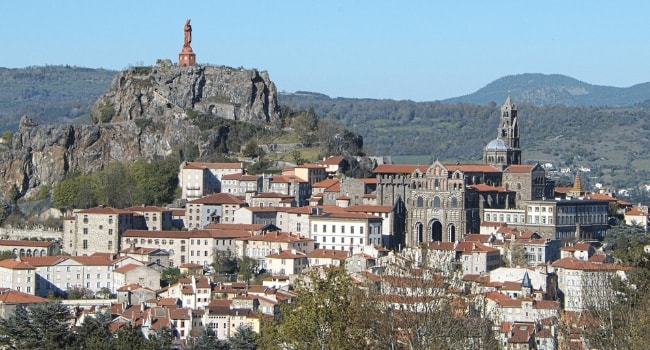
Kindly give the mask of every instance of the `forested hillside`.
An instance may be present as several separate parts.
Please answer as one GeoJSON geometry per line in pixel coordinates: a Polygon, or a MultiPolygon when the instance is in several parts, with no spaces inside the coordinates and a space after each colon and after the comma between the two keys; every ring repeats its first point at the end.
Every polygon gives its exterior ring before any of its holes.
{"type": "Polygon", "coordinates": [[[41,123],[70,123],[79,118],[89,121],[89,114],[90,108],[100,94],[105,92],[116,73],[115,71],[67,66],[39,66],[17,69],[0,68],[0,130],[16,131],[21,115],[27,115],[41,123]]]}
{"type": "MultiPolygon", "coordinates": [[[[462,103],[423,102],[337,98],[333,99],[321,94],[298,93],[278,95],[279,104],[298,109],[311,108],[322,117],[339,120],[352,129],[364,136],[364,146],[375,154],[396,156],[421,155],[425,157],[411,158],[413,162],[424,163],[437,158],[446,161],[477,162],[481,160],[483,147],[491,140],[496,138],[500,106],[507,96],[497,103],[482,105],[462,103]]],[[[540,107],[524,104],[517,106],[520,119],[521,135],[521,144],[525,161],[553,162],[557,165],[590,165],[594,170],[592,176],[603,176],[602,180],[619,186],[634,185],[650,178],[650,154],[646,151],[650,145],[650,110],[639,108],[619,108],[548,106],[540,107]]]]}

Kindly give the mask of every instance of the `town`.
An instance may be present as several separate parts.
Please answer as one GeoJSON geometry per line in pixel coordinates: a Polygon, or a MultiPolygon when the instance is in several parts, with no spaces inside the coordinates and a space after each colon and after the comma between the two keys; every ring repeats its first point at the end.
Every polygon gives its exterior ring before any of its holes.
{"type": "Polygon", "coordinates": [[[10,318],[16,308],[45,302],[54,297],[68,297],[61,301],[70,308],[69,326],[76,328],[102,313],[111,315],[108,327],[113,333],[124,327],[135,327],[146,337],[161,329],[169,329],[177,346],[191,348],[194,340],[210,331],[215,339],[228,340],[243,329],[258,334],[263,333],[264,324],[286,318],[284,306],[299,303],[305,282],[339,271],[384,310],[393,310],[391,340],[400,348],[431,347],[438,331],[424,322],[425,330],[416,330],[414,320],[445,303],[448,321],[464,322],[475,317],[486,322],[487,334],[480,334],[479,327],[443,341],[472,348],[494,343],[497,348],[524,349],[590,348],[585,324],[599,322],[595,310],[613,305],[615,279],[625,282],[632,267],[614,258],[603,243],[612,217],[621,216],[626,224],[648,231],[648,206],[633,205],[605,192],[584,191],[578,171],[572,187],[557,187],[541,164],[522,164],[517,108],[509,96],[502,107],[496,138],[485,146],[482,164],[444,164],[438,161],[428,165],[377,164],[372,178],[353,178],[342,175],[346,160],[338,155],[289,168],[276,175],[246,173],[242,163],[182,162],[178,175],[182,196],[179,207],[138,206],[123,208],[100,206],[68,212],[57,241],[0,240],[1,250],[11,251],[17,258],[0,261],[0,302],[3,318],[10,318]],[[174,269],[179,273],[171,282],[167,274],[174,269]]]}

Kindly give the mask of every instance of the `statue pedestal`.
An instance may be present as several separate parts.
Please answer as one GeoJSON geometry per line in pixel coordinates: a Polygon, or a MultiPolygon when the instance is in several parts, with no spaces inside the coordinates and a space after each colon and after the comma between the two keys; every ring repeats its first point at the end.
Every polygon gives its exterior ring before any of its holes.
{"type": "Polygon", "coordinates": [[[195,66],[196,64],[196,55],[189,46],[185,46],[179,54],[178,65],[182,67],[183,66],[195,66]]]}

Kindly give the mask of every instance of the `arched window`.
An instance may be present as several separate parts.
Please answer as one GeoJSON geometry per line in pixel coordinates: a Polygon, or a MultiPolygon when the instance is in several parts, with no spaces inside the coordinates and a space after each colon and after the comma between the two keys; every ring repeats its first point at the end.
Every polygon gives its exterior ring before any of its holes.
{"type": "Polygon", "coordinates": [[[418,196],[417,201],[417,202],[416,206],[418,207],[422,207],[424,206],[424,202],[422,197],[418,196]]]}
{"type": "Polygon", "coordinates": [[[453,197],[451,199],[451,208],[457,208],[458,206],[458,202],[457,198],[453,197]]]}
{"type": "Polygon", "coordinates": [[[440,198],[436,196],[435,198],[434,196],[433,207],[435,208],[439,208],[441,206],[441,202],[440,198]]]}

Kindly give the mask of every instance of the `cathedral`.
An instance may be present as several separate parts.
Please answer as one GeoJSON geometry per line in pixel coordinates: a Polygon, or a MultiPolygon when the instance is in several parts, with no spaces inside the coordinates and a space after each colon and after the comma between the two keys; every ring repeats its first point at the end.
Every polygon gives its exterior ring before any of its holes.
{"type": "Polygon", "coordinates": [[[501,108],[501,115],[496,138],[488,143],[484,149],[483,164],[444,164],[438,161],[428,166],[384,164],[377,167],[374,171],[377,177],[377,199],[380,205],[402,206],[404,210],[404,226],[400,242],[395,242],[401,246],[413,246],[434,241],[453,242],[462,240],[466,234],[479,232],[483,210],[487,208],[504,209],[513,209],[521,207],[524,201],[539,200],[552,197],[553,183],[546,176],[545,170],[538,164],[530,165],[521,164],[520,132],[516,107],[509,96],[501,108]]]}

